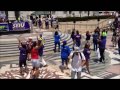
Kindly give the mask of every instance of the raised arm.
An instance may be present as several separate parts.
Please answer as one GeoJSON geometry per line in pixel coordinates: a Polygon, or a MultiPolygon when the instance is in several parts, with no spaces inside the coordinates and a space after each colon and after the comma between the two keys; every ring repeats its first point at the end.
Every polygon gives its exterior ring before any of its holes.
{"type": "Polygon", "coordinates": [[[17,40],[19,41],[18,48],[22,47],[21,46],[21,42],[20,39],[17,40]]]}

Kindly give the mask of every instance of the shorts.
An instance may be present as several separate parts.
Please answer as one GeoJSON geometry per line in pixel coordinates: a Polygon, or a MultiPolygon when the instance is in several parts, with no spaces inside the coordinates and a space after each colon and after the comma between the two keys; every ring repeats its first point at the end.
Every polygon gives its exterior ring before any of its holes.
{"type": "Polygon", "coordinates": [[[39,59],[32,59],[32,66],[38,68],[40,67],[40,64],[39,59]]]}
{"type": "Polygon", "coordinates": [[[26,61],[27,60],[22,60],[24,61],[20,60],[19,63],[19,67],[22,67],[22,65],[27,66],[26,61]]]}

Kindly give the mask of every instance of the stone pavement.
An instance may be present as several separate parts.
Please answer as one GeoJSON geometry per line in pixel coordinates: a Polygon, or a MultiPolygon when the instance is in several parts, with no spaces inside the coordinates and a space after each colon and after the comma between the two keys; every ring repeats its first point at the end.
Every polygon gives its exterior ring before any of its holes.
{"type": "MultiPolygon", "coordinates": [[[[110,67],[106,67],[108,68],[102,73],[100,73],[102,74],[98,76],[94,75],[88,75],[87,73],[83,72],[82,75],[82,79],[99,79],[106,78],[106,75],[109,75],[109,78],[113,78],[113,79],[115,78],[120,79],[119,77],[120,73],[119,74],[120,66],[119,68],[120,63],[119,59],[120,61],[120,59],[119,55],[112,53],[114,52],[109,49],[110,47],[111,43],[109,43],[111,37],[110,36],[112,35],[109,35],[107,44],[107,48],[108,50],[105,51],[108,52],[110,57],[113,59],[109,60],[111,61],[110,63],[110,67]],[[116,57],[117,59],[118,60],[114,59],[116,57]],[[117,71],[114,70],[116,69],[117,71]]],[[[61,78],[70,79],[70,70],[66,70],[65,73],[61,73],[59,67],[58,69],[59,64],[60,66],[61,60],[55,60],[53,57],[54,62],[48,62],[49,64],[50,65],[46,68],[42,68],[46,70],[44,70],[43,71],[43,75],[40,77],[44,76],[43,78],[45,78],[45,77],[44,74],[47,75],[46,78],[49,78],[47,76],[48,76],[52,78],[52,77],[61,78]],[[51,76],[51,74],[48,75],[47,73],[48,73],[47,70],[52,72],[57,71],[56,73],[58,74],[51,76]],[[44,71],[47,72],[45,73],[44,72],[44,71]]],[[[18,65],[13,63],[13,64],[6,65],[3,67],[2,68],[0,71],[0,72],[4,72],[1,74],[0,73],[0,78],[3,78],[1,77],[5,78],[9,77],[10,78],[17,78],[15,79],[19,78],[25,78],[29,79],[30,78],[30,74],[29,73],[25,75],[22,77],[19,76],[21,75],[18,75],[19,73],[18,65]],[[12,68],[11,70],[10,67],[14,67],[14,69],[12,68]],[[12,70],[14,71],[11,71],[12,70]],[[18,71],[15,71],[16,70],[18,71]],[[9,72],[10,71],[12,72],[9,72]],[[16,73],[18,74],[15,74],[16,73]],[[3,77],[4,76],[6,77],[3,77]]],[[[23,36],[26,37],[30,37],[28,36],[32,34],[24,35],[26,34],[22,35],[23,38],[23,36]]],[[[36,38],[36,33],[33,33],[32,36],[33,37],[35,36],[36,38]]],[[[29,68],[31,68],[31,64],[29,64],[29,68]]],[[[117,52],[116,49],[115,52],[117,52]]],[[[50,58],[48,57],[47,57],[48,59],[50,58]]],[[[17,63],[19,62],[17,61],[16,61],[17,63]]],[[[98,65],[99,64],[95,65],[98,66],[98,65]]],[[[52,56],[52,53],[51,54],[52,56]]],[[[69,66],[70,68],[70,65],[69,66]]]]}

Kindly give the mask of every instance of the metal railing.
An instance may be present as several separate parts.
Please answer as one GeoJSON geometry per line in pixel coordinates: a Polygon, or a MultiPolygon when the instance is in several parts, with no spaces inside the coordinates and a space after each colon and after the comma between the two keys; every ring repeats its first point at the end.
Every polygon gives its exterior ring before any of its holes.
{"type": "MultiPolygon", "coordinates": [[[[84,32],[88,31],[93,32],[96,28],[98,25],[98,24],[96,21],[95,24],[88,24],[86,21],[86,24],[82,24],[78,23],[75,24],[75,29],[81,31],[79,32],[84,32]]],[[[72,23],[69,22],[65,22],[67,23],[59,23],[59,29],[65,33],[71,32],[72,30],[73,28],[74,30],[74,23],[70,22],[72,23]]],[[[112,22],[114,19],[109,18],[104,20],[100,22],[99,23],[99,27],[102,28],[107,27],[108,26],[108,22],[111,20],[112,22]]]]}

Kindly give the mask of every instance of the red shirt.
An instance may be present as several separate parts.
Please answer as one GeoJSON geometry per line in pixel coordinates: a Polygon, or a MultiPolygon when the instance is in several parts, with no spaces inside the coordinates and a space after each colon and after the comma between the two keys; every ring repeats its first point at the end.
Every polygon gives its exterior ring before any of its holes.
{"type": "Polygon", "coordinates": [[[31,59],[39,59],[39,54],[37,49],[33,48],[31,51],[31,59]]]}

